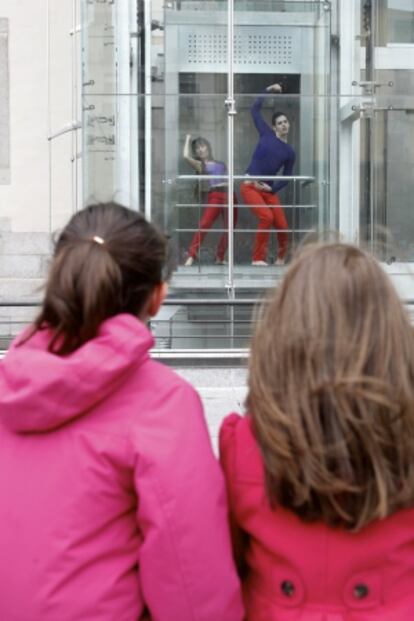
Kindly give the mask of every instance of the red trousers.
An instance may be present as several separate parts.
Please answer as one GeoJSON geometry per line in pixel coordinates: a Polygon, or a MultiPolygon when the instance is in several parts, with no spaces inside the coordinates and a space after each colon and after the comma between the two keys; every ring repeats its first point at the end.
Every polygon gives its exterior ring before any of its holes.
{"type": "MultiPolygon", "coordinates": [[[[193,258],[196,258],[201,244],[207,233],[207,229],[210,229],[217,218],[221,215],[224,222],[224,228],[228,228],[228,192],[225,190],[212,190],[208,192],[207,205],[203,211],[199,226],[200,230],[195,233],[192,240],[188,255],[193,258]]],[[[228,244],[228,235],[225,231],[220,237],[216,252],[216,259],[220,261],[224,260],[228,244]]],[[[236,226],[238,212],[237,207],[237,198],[234,193],[234,206],[233,217],[234,226],[236,226]]]]}
{"type": "Polygon", "coordinates": [[[259,222],[258,229],[255,237],[252,261],[266,261],[267,257],[270,230],[272,226],[277,229],[278,249],[277,258],[284,259],[288,248],[288,234],[283,231],[289,227],[278,196],[275,194],[257,189],[253,184],[246,183],[242,183],[240,190],[242,198],[245,204],[250,206],[252,213],[258,218],[259,222]]]}

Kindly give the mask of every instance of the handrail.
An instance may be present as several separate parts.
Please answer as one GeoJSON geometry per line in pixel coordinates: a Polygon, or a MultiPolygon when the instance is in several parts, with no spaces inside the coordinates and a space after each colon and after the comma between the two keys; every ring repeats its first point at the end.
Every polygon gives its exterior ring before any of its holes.
{"type": "MultiPolygon", "coordinates": [[[[315,177],[311,176],[293,175],[289,176],[285,175],[233,175],[232,179],[243,180],[253,180],[260,179],[289,180],[310,181],[314,181],[315,177]]],[[[230,178],[229,175],[195,175],[178,175],[177,180],[212,179],[224,179],[228,180],[230,178]]]]}
{"type": "Polygon", "coordinates": [[[216,360],[243,359],[247,359],[249,356],[249,349],[242,348],[236,349],[169,349],[171,350],[155,348],[150,353],[151,357],[167,360],[170,359],[174,360],[187,359],[199,359],[203,360],[210,359],[216,360]]]}
{"type": "MultiPolygon", "coordinates": [[[[244,298],[234,299],[219,298],[215,299],[211,298],[200,299],[192,298],[174,298],[168,297],[163,302],[163,306],[185,305],[192,306],[226,305],[231,306],[254,304],[261,301],[261,298],[254,298],[248,299],[244,298]]],[[[24,301],[4,300],[0,302],[0,308],[15,307],[36,307],[41,305],[41,300],[37,301],[24,301]]],[[[402,304],[406,306],[414,306],[414,298],[409,298],[405,299],[401,299],[402,304]]]]}
{"type": "MultiPolygon", "coordinates": [[[[257,302],[257,298],[247,299],[228,299],[224,298],[210,299],[206,299],[202,300],[193,298],[189,299],[181,298],[166,298],[163,303],[163,306],[186,305],[190,306],[205,305],[245,305],[252,304],[257,302]]],[[[41,305],[41,300],[37,301],[18,301],[11,300],[7,301],[0,301],[0,308],[15,307],[25,307],[29,308],[33,307],[37,307],[41,305]]]]}
{"type": "MultiPolygon", "coordinates": [[[[194,228],[175,228],[174,231],[179,233],[202,232],[225,233],[229,230],[228,229],[218,228],[210,229],[212,228],[203,228],[198,227],[194,228]]],[[[310,233],[315,231],[315,228],[302,229],[302,228],[275,228],[271,231],[276,232],[295,233],[310,233]]],[[[258,229],[250,229],[246,228],[242,229],[238,228],[233,231],[234,234],[239,233],[256,233],[258,229]]],[[[276,204],[275,208],[279,206],[276,204]]]]}
{"type": "MultiPolygon", "coordinates": [[[[175,208],[202,208],[211,206],[207,203],[175,203],[175,208]]],[[[315,204],[287,204],[283,203],[283,209],[295,208],[308,209],[316,209],[318,206],[315,204]]],[[[252,207],[259,207],[263,204],[252,204],[250,205],[240,204],[237,206],[238,210],[243,209],[249,210],[252,207]]],[[[267,205],[268,208],[275,208],[279,207],[279,205],[267,205]]]]}
{"type": "Polygon", "coordinates": [[[207,305],[205,306],[219,305],[240,306],[244,305],[255,304],[260,301],[260,298],[242,299],[243,298],[235,299],[231,299],[221,298],[200,300],[196,299],[175,298],[169,298],[164,300],[163,305],[179,305],[198,306],[207,305]]]}

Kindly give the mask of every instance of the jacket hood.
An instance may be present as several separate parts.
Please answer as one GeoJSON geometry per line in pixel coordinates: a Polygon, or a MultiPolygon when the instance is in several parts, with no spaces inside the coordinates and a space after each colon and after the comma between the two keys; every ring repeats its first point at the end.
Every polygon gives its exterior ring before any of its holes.
{"type": "Polygon", "coordinates": [[[136,368],[148,358],[148,352],[154,341],[147,327],[139,320],[131,315],[123,314],[111,318],[102,323],[97,336],[69,355],[59,356],[46,350],[51,338],[50,330],[39,330],[27,341],[19,345],[27,332],[23,332],[14,342],[0,365],[0,422],[11,430],[19,433],[42,432],[53,429],[83,414],[114,391],[132,368],[136,368]]]}

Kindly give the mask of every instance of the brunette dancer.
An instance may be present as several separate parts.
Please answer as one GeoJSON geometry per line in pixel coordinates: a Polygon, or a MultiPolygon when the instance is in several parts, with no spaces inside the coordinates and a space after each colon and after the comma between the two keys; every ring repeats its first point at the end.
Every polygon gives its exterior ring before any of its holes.
{"type": "MultiPolygon", "coordinates": [[[[191,242],[185,266],[191,266],[196,258],[203,240],[210,228],[219,216],[223,218],[224,228],[228,228],[228,185],[226,179],[222,177],[228,174],[225,163],[214,159],[209,141],[202,137],[192,140],[189,133],[184,142],[183,157],[196,171],[200,175],[212,175],[208,181],[207,204],[203,211],[199,226],[199,230],[195,233],[191,242]]],[[[228,243],[228,233],[223,231],[217,246],[215,264],[224,264],[228,243]]],[[[233,217],[234,227],[237,222],[237,198],[235,194],[233,198],[234,206],[233,217]]]]}

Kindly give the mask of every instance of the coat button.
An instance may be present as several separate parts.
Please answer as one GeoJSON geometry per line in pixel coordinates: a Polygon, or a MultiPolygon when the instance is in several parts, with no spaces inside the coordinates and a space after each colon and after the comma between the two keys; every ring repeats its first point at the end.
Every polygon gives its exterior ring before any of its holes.
{"type": "Polygon", "coordinates": [[[369,593],[369,589],[367,585],[363,583],[359,583],[354,586],[353,590],[353,594],[356,599],[363,599],[367,597],[369,593]]]}
{"type": "Polygon", "coordinates": [[[287,597],[291,597],[294,595],[295,591],[295,587],[293,583],[289,580],[285,580],[281,583],[280,587],[283,594],[287,597]]]}

